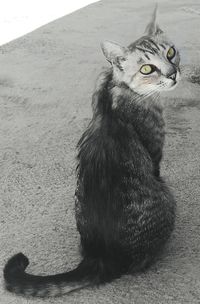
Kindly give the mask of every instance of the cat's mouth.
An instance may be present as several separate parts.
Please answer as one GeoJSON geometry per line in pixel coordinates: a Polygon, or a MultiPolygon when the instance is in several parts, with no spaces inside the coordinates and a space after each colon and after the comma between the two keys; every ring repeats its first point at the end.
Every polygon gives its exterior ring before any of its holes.
{"type": "Polygon", "coordinates": [[[169,77],[168,75],[168,79],[170,79],[174,81],[176,81],[177,73],[178,72],[176,72],[172,73],[169,77]]]}
{"type": "Polygon", "coordinates": [[[171,86],[172,87],[176,86],[177,82],[177,80],[174,80],[171,86]]]}
{"type": "Polygon", "coordinates": [[[168,81],[164,89],[165,90],[173,90],[177,85],[180,79],[180,74],[181,73],[177,72],[173,74],[167,78],[168,81]]]}
{"type": "Polygon", "coordinates": [[[174,80],[172,83],[172,81],[168,84],[165,86],[164,86],[163,90],[167,91],[175,89],[175,87],[176,87],[178,83],[177,80],[174,80]]]}
{"type": "Polygon", "coordinates": [[[177,72],[175,72],[169,76],[168,75],[168,79],[170,80],[171,87],[173,88],[177,83],[177,72]]]}

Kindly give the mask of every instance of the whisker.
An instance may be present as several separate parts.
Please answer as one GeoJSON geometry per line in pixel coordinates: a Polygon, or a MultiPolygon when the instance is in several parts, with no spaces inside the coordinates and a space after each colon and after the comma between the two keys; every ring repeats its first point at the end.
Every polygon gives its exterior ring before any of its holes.
{"type": "Polygon", "coordinates": [[[148,100],[148,103],[147,101],[148,97],[151,97],[151,99],[153,95],[153,101],[154,101],[158,98],[159,94],[155,94],[156,92],[158,93],[157,90],[153,89],[151,89],[147,91],[146,90],[145,94],[141,95],[137,98],[133,99],[134,104],[135,103],[140,103],[138,102],[143,101],[143,105],[146,107],[148,107],[149,103],[150,105],[152,100],[148,100]]]}
{"type": "Polygon", "coordinates": [[[134,101],[138,101],[143,100],[152,95],[155,93],[155,89],[151,90],[153,89],[149,90],[148,90],[144,93],[146,94],[140,95],[136,98],[134,98],[134,101]]]}

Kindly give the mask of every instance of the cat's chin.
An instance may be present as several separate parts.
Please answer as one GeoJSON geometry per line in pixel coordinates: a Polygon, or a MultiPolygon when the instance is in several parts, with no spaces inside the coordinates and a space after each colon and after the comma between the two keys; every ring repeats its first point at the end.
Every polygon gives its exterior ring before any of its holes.
{"type": "Polygon", "coordinates": [[[180,81],[174,81],[172,84],[164,86],[164,88],[163,86],[161,91],[170,91],[174,90],[177,86],[179,82],[180,81]]]}
{"type": "Polygon", "coordinates": [[[171,86],[165,88],[164,91],[169,91],[173,90],[177,87],[178,83],[176,80],[171,86]]]}

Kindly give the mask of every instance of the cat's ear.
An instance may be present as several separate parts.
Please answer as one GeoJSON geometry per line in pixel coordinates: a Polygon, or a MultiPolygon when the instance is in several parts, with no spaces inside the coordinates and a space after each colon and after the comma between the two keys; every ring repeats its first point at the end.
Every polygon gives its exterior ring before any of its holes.
{"type": "Polygon", "coordinates": [[[148,24],[145,30],[145,34],[149,36],[153,36],[158,35],[163,33],[163,32],[159,27],[156,22],[157,10],[158,5],[156,4],[152,15],[150,23],[148,24]]]}
{"type": "Polygon", "coordinates": [[[101,46],[103,53],[107,60],[108,61],[113,65],[113,64],[117,66],[121,69],[124,61],[125,61],[127,57],[128,51],[125,47],[123,47],[116,43],[109,41],[105,41],[101,43],[101,46]]]}

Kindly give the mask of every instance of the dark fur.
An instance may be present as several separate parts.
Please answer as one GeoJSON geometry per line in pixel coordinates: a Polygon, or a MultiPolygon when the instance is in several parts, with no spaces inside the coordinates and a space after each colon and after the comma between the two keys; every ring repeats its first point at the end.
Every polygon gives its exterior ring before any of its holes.
{"type": "Polygon", "coordinates": [[[118,105],[113,111],[111,90],[117,85],[112,80],[112,72],[109,72],[104,83],[99,91],[95,93],[93,100],[94,108],[94,116],[88,128],[80,140],[78,145],[79,149],[78,186],[76,194],[77,224],[81,237],[81,242],[84,256],[89,256],[108,261],[116,262],[115,268],[116,274],[120,274],[143,267],[151,262],[171,233],[174,224],[175,212],[175,202],[171,194],[160,176],[160,163],[164,138],[164,124],[162,116],[162,111],[157,105],[144,108],[142,103],[133,103],[134,96],[127,87],[121,88],[122,94],[118,96],[118,105]]]}
{"type": "MultiPolygon", "coordinates": [[[[83,259],[74,270],[60,274],[42,277],[26,273],[25,269],[29,263],[27,258],[21,253],[14,256],[7,263],[4,269],[5,286],[8,290],[20,294],[42,297],[59,295],[91,285],[96,285],[108,282],[126,273],[132,273],[144,269],[152,263],[163,247],[173,230],[175,217],[175,201],[167,186],[160,176],[160,164],[164,141],[164,123],[162,115],[162,109],[155,95],[149,98],[136,94],[137,90],[130,90],[130,77],[134,81],[136,74],[141,76],[138,71],[139,67],[137,62],[133,75],[130,74],[128,78],[119,77],[125,74],[124,64],[127,59],[127,53],[136,48],[141,51],[140,62],[142,55],[145,55],[143,59],[150,61],[150,56],[157,54],[160,48],[157,42],[158,35],[163,33],[155,22],[156,12],[156,7],[151,21],[147,28],[147,35],[130,45],[128,49],[107,41],[102,46],[103,53],[114,68],[107,71],[100,76],[97,87],[93,96],[93,117],[87,129],[78,143],[78,155],[76,201],[76,215],[77,227],[80,234],[83,259]]],[[[179,56],[178,51],[173,63],[164,56],[165,67],[163,71],[156,74],[157,83],[153,86],[159,89],[159,84],[169,88],[175,84],[169,76],[179,72],[179,56]]],[[[142,87],[144,92],[147,84],[145,75],[137,85],[142,87]]],[[[159,59],[162,62],[164,55],[161,51],[159,59]]],[[[132,74],[132,61],[129,66],[132,74]]],[[[165,44],[160,44],[161,48],[165,48],[165,44]]],[[[153,78],[149,77],[149,85],[153,78]]]]}
{"type": "Polygon", "coordinates": [[[72,290],[84,287],[89,284],[93,285],[108,282],[126,273],[142,270],[152,263],[169,237],[173,229],[175,216],[175,200],[160,176],[160,163],[164,139],[164,125],[161,108],[155,103],[149,101],[138,103],[134,102],[135,94],[125,85],[117,85],[112,79],[112,69],[100,76],[101,82],[93,96],[93,117],[87,129],[78,143],[78,161],[77,174],[78,180],[76,194],[76,215],[77,225],[81,238],[83,260],[76,269],[59,275],[42,277],[28,274],[24,271],[29,261],[24,255],[19,254],[10,259],[4,269],[4,276],[7,289],[20,294],[43,297],[63,294],[72,290]],[[119,93],[115,94],[116,87],[119,93]]]}

